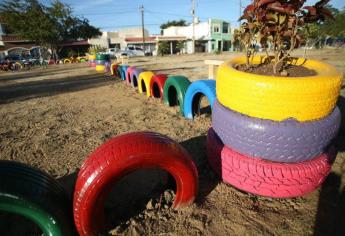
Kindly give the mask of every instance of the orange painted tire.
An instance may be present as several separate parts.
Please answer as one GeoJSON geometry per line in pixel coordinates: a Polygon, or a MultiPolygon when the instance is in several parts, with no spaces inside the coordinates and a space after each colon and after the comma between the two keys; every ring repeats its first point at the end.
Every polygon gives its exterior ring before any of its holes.
{"type": "Polygon", "coordinates": [[[130,173],[143,168],[161,168],[168,172],[175,178],[176,184],[176,196],[173,205],[175,209],[191,204],[194,200],[196,196],[198,187],[198,173],[195,165],[187,151],[177,143],[169,138],[160,134],[149,132],[136,132],[118,136],[110,140],[95,150],[86,160],[82,166],[77,178],[74,196],[74,218],[77,229],[81,236],[89,236],[98,235],[102,232],[104,225],[104,201],[109,193],[113,184],[120,179],[130,173]]]}

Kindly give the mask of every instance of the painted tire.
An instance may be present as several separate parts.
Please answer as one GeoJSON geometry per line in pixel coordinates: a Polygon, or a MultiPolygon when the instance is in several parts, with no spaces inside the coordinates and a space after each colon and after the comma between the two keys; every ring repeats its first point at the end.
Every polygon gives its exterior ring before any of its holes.
{"type": "Polygon", "coordinates": [[[277,198],[284,198],[302,196],[318,188],[323,182],[331,170],[331,164],[334,160],[336,153],[334,148],[312,160],[298,163],[280,163],[263,160],[256,158],[248,157],[236,152],[223,144],[211,127],[208,132],[207,141],[207,151],[210,164],[213,169],[222,179],[226,183],[230,184],[239,189],[244,191],[263,196],[277,198]]]}
{"type": "Polygon", "coordinates": [[[159,74],[153,76],[150,82],[149,88],[150,92],[150,95],[155,98],[159,98],[162,100],[163,100],[164,92],[164,87],[166,82],[168,78],[168,76],[164,74],[159,74]]]}
{"type": "Polygon", "coordinates": [[[88,57],[89,61],[92,60],[96,60],[96,55],[89,55],[88,57]]]}
{"type": "Polygon", "coordinates": [[[125,81],[126,79],[126,75],[127,69],[130,67],[127,65],[122,65],[118,68],[120,68],[120,71],[119,72],[122,80],[125,81]]]}
{"type": "Polygon", "coordinates": [[[188,88],[191,83],[188,79],[187,77],[181,76],[172,76],[167,79],[167,80],[164,86],[164,103],[169,106],[179,105],[181,114],[184,114],[184,99],[186,92],[188,88]]]}
{"type": "Polygon", "coordinates": [[[105,62],[107,61],[101,60],[96,60],[96,65],[105,65],[105,62]]]}
{"type": "Polygon", "coordinates": [[[198,175],[197,170],[192,160],[189,155],[182,146],[165,136],[156,133],[148,132],[137,132],[122,135],[114,138],[97,148],[86,160],[82,166],[77,179],[74,196],[74,217],[76,226],[78,231],[81,236],[89,236],[98,235],[102,230],[104,219],[104,201],[114,183],[126,175],[139,169],[146,168],[160,168],[166,170],[175,178],[177,189],[175,200],[172,206],[176,209],[191,204],[194,200],[196,196],[198,187],[198,175]]]}
{"type": "Polygon", "coordinates": [[[96,65],[96,71],[99,72],[104,72],[105,70],[105,66],[103,65],[96,65]]]}
{"type": "MultiPolygon", "coordinates": [[[[302,77],[278,77],[257,75],[244,72],[234,69],[234,65],[241,64],[245,64],[245,57],[239,57],[226,62],[220,66],[218,70],[216,91],[219,102],[226,107],[243,114],[253,117],[278,121],[293,118],[299,121],[304,121],[315,120],[323,118],[330,114],[334,108],[339,94],[342,82],[342,74],[334,67],[318,61],[300,59],[294,64],[299,65],[303,64],[307,68],[315,70],[317,74],[316,76],[302,77]]],[[[259,63],[260,56],[254,58],[254,63],[259,63]]]]}
{"type": "Polygon", "coordinates": [[[72,206],[64,190],[55,179],[43,172],[20,163],[9,161],[0,161],[0,211],[4,211],[9,212],[23,216],[31,220],[40,227],[44,234],[48,236],[55,236],[74,235],[74,230],[72,214],[72,206]]]}
{"type": "Polygon", "coordinates": [[[107,54],[97,54],[96,56],[96,60],[107,61],[111,60],[110,59],[110,56],[107,54]]]}
{"type": "Polygon", "coordinates": [[[95,62],[90,62],[89,66],[90,64],[90,67],[96,67],[97,66],[95,62]]]}
{"type": "Polygon", "coordinates": [[[80,58],[79,62],[80,61],[81,62],[85,62],[89,61],[85,58],[80,58]]]}
{"type": "Polygon", "coordinates": [[[70,64],[71,62],[71,60],[69,59],[64,59],[63,62],[65,64],[70,64]]]}
{"type": "Polygon", "coordinates": [[[138,80],[140,73],[144,72],[144,70],[140,68],[136,68],[136,70],[135,68],[131,74],[131,86],[134,88],[138,87],[138,80]]]}
{"type": "Polygon", "coordinates": [[[111,75],[115,76],[119,76],[119,70],[118,72],[119,68],[119,64],[117,63],[112,63],[110,69],[111,67],[111,75]]]}
{"type": "Polygon", "coordinates": [[[131,77],[133,76],[131,76],[133,72],[136,68],[137,67],[132,66],[128,67],[128,68],[126,72],[126,84],[129,86],[131,86],[131,77]]]}
{"type": "Polygon", "coordinates": [[[233,149],[242,154],[250,156],[278,162],[300,162],[309,160],[323,153],[332,140],[337,134],[341,121],[341,113],[337,106],[329,116],[321,120],[300,123],[294,120],[288,120],[281,122],[277,122],[249,117],[228,109],[221,105],[216,101],[213,108],[212,119],[212,127],[225,145],[233,149]]]}
{"type": "Polygon", "coordinates": [[[207,97],[211,107],[212,108],[215,100],[216,98],[216,81],[214,80],[197,80],[199,81],[192,82],[190,86],[188,88],[185,96],[184,103],[184,115],[186,118],[193,119],[194,115],[200,110],[200,104],[202,96],[206,96],[207,97]]]}
{"type": "Polygon", "coordinates": [[[146,93],[146,96],[149,97],[151,96],[150,89],[150,82],[154,74],[152,71],[146,71],[141,73],[140,72],[138,84],[138,89],[139,93],[146,93]]]}

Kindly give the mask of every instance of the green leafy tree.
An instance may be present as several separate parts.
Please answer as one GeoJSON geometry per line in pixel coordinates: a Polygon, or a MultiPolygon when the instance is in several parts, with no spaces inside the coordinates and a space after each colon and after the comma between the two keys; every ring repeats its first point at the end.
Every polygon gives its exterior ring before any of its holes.
{"type": "Polygon", "coordinates": [[[160,43],[159,41],[158,48],[158,55],[164,56],[162,55],[167,54],[168,54],[170,49],[169,43],[165,41],[161,41],[160,43]]]}
{"type": "Polygon", "coordinates": [[[177,20],[169,21],[160,25],[161,33],[162,34],[163,34],[163,30],[171,26],[187,26],[187,22],[185,20],[181,19],[179,20],[177,20]]]}
{"type": "Polygon", "coordinates": [[[38,0],[6,0],[0,4],[0,17],[8,30],[11,33],[17,34],[24,38],[32,41],[41,46],[49,48],[52,50],[54,55],[61,50],[61,43],[68,41],[82,39],[87,39],[101,34],[98,28],[96,28],[90,25],[87,19],[75,17],[72,13],[72,9],[67,5],[58,0],[54,0],[49,6],[42,5],[38,0]]]}

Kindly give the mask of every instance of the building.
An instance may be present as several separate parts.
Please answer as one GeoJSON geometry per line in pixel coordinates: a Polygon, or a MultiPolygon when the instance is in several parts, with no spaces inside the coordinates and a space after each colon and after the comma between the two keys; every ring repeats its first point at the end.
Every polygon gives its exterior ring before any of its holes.
{"type": "MultiPolygon", "coordinates": [[[[89,44],[92,45],[100,45],[100,46],[108,49],[109,48],[114,48],[123,49],[132,43],[130,39],[135,39],[132,44],[137,44],[136,38],[141,38],[141,47],[142,45],[142,28],[126,28],[128,29],[123,29],[113,32],[103,32],[101,36],[96,38],[93,38],[89,39],[89,44]],[[130,40],[125,40],[128,39],[130,40]]],[[[145,37],[149,37],[149,32],[145,29],[144,32],[145,37]]],[[[150,43],[149,38],[146,42],[150,43]]]]}
{"type": "Polygon", "coordinates": [[[21,55],[24,53],[28,54],[29,52],[33,53],[37,52],[39,47],[35,44],[34,43],[24,39],[17,35],[6,34],[6,31],[4,25],[0,23],[0,59],[4,58],[5,56],[13,54],[16,55],[21,55]]]}
{"type": "Polygon", "coordinates": [[[186,53],[193,53],[193,31],[194,31],[195,47],[195,52],[207,52],[226,51],[230,51],[231,47],[231,39],[232,37],[230,23],[223,20],[213,19],[209,19],[205,22],[196,22],[187,26],[172,26],[168,28],[163,30],[163,36],[168,37],[178,37],[178,36],[187,38],[186,47],[186,53]],[[193,29],[194,25],[194,30],[193,29]]]}

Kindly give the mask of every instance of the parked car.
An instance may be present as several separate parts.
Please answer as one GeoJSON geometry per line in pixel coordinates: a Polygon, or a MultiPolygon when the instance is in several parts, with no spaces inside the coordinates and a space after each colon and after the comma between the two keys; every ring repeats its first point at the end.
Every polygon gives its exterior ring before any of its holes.
{"type": "Polygon", "coordinates": [[[131,53],[135,56],[145,56],[145,52],[139,47],[133,46],[129,46],[127,47],[126,47],[125,51],[128,51],[133,52],[131,53]]]}

